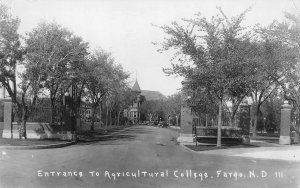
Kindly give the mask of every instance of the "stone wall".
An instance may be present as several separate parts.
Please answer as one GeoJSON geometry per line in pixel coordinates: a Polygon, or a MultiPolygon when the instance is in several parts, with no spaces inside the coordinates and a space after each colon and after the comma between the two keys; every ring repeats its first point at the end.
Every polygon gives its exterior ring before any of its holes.
{"type": "MultiPolygon", "coordinates": [[[[56,124],[43,123],[31,122],[27,122],[26,124],[26,128],[27,138],[30,139],[53,139],[68,140],[72,140],[74,135],[73,133],[74,133],[72,126],[64,126],[56,124]]],[[[4,139],[5,138],[19,139],[19,133],[18,129],[20,125],[18,122],[12,122],[12,104],[11,99],[7,98],[9,99],[3,99],[0,101],[4,104],[3,113],[3,125],[0,124],[0,133],[4,139]],[[2,131],[1,132],[1,127],[3,127],[2,131]]]]}
{"type": "MultiPolygon", "coordinates": [[[[48,123],[28,122],[26,124],[26,128],[27,138],[30,139],[51,139],[68,140],[72,140],[73,136],[73,131],[67,130],[63,130],[63,128],[58,127],[61,125],[51,125],[48,123]]],[[[3,139],[4,138],[8,138],[19,139],[19,135],[18,128],[19,124],[16,122],[12,122],[12,130],[9,130],[5,129],[2,134],[3,139]]]]}

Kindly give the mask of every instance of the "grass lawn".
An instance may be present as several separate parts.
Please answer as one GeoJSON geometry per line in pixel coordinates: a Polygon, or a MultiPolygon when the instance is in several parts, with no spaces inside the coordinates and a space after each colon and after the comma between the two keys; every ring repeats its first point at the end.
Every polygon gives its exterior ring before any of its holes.
{"type": "Polygon", "coordinates": [[[26,139],[28,140],[22,139],[16,139],[0,138],[0,146],[24,146],[41,145],[47,145],[54,144],[63,143],[66,141],[56,140],[50,140],[32,139],[26,139]]]}
{"type": "Polygon", "coordinates": [[[220,147],[216,147],[215,145],[197,145],[197,148],[196,145],[184,145],[187,147],[195,151],[203,151],[212,150],[223,149],[240,148],[254,148],[259,146],[249,145],[245,145],[241,144],[239,145],[224,145],[220,147]]]}

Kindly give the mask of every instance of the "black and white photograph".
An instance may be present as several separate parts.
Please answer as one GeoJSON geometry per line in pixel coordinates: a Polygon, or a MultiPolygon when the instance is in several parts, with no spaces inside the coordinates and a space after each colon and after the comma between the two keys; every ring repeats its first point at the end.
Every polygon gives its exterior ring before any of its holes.
{"type": "Polygon", "coordinates": [[[0,0],[0,188],[174,188],[300,188],[300,0],[0,0]]]}

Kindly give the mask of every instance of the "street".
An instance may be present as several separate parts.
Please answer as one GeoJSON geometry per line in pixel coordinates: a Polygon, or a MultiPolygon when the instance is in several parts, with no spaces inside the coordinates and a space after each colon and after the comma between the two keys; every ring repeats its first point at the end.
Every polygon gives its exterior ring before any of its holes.
{"type": "Polygon", "coordinates": [[[272,188],[276,187],[285,188],[285,187],[294,188],[300,187],[300,163],[276,160],[256,159],[245,157],[233,157],[192,152],[177,144],[176,139],[178,135],[177,131],[166,128],[162,128],[147,126],[132,126],[110,137],[97,142],[83,143],[63,148],[51,149],[29,150],[3,150],[0,161],[0,188],[11,187],[105,187],[191,187],[255,187],[272,188]]]}

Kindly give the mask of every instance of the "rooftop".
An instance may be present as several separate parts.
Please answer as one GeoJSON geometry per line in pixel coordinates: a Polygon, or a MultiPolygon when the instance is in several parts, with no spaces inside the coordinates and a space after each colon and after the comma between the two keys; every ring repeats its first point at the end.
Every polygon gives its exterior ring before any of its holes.
{"type": "Polygon", "coordinates": [[[137,79],[134,85],[133,84],[132,90],[136,92],[141,92],[140,86],[139,85],[137,81],[137,79]]]}
{"type": "Polygon", "coordinates": [[[163,95],[163,94],[158,91],[142,90],[141,93],[141,95],[145,96],[145,97],[147,101],[154,100],[163,100],[167,99],[167,97],[163,95]]]}

